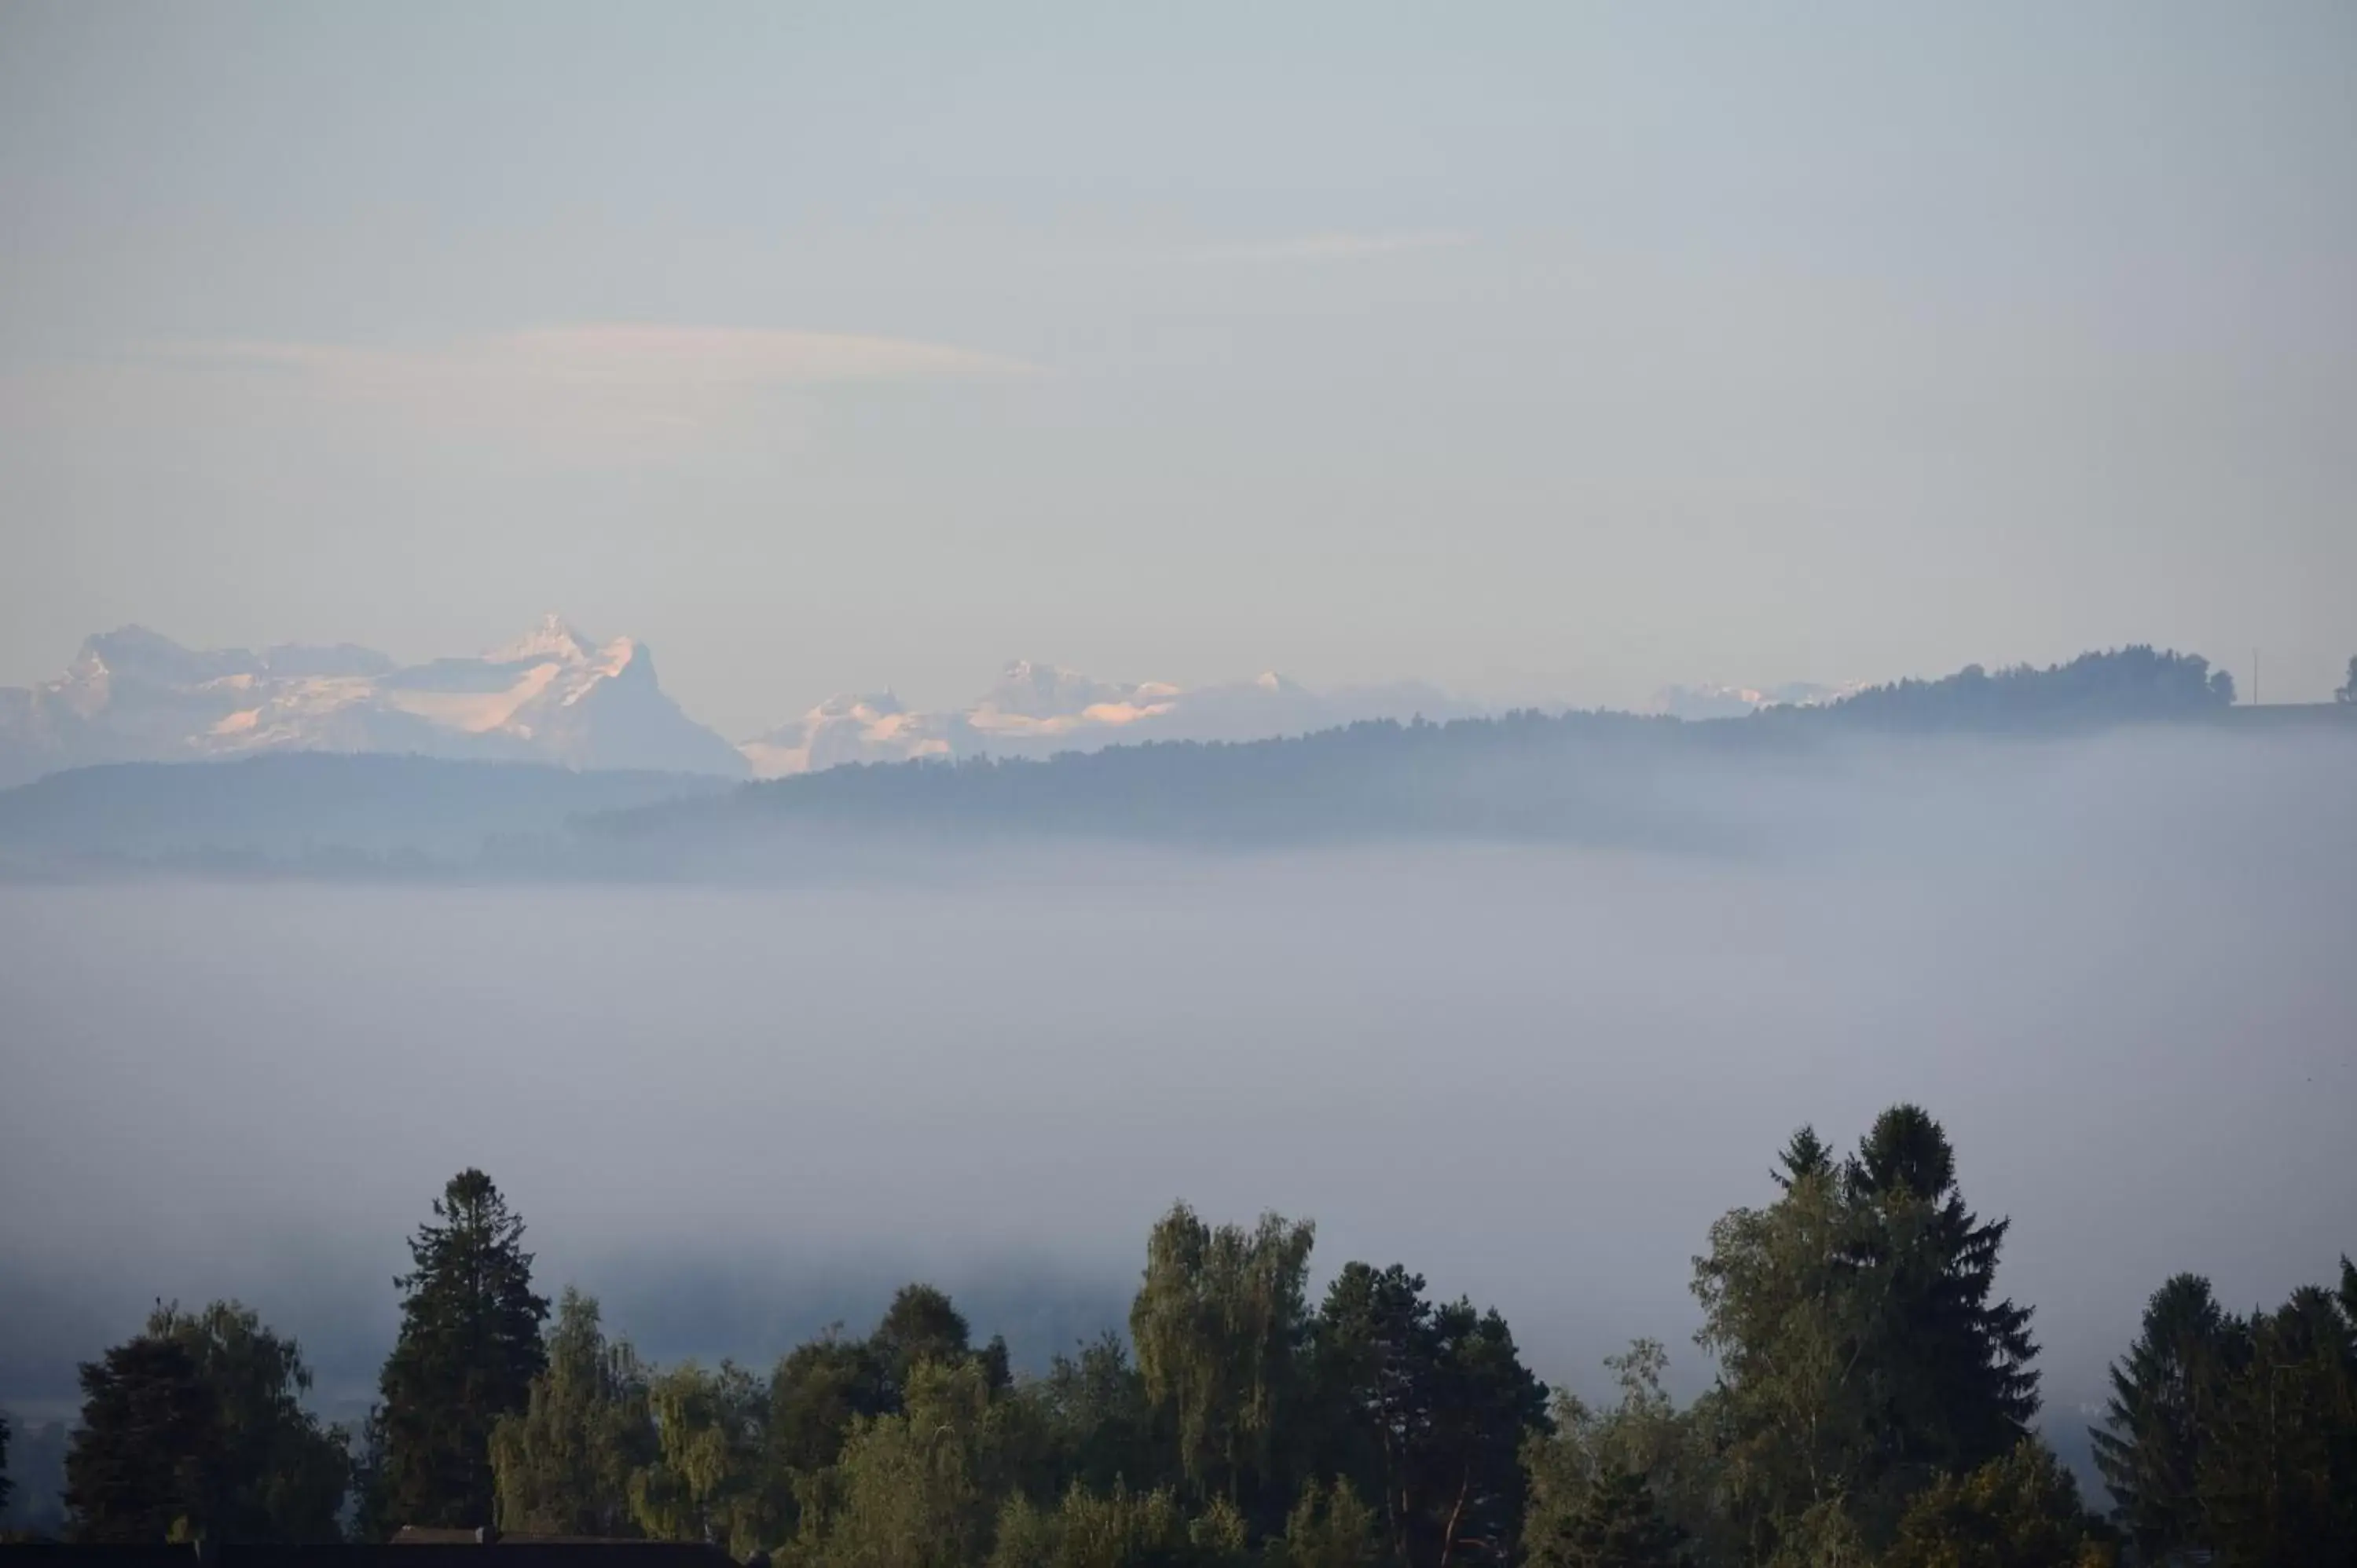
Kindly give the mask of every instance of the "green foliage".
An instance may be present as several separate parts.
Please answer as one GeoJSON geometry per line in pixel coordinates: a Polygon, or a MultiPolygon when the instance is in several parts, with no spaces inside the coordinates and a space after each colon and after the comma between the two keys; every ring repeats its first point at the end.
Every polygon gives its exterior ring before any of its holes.
{"type": "Polygon", "coordinates": [[[470,1168],[453,1177],[434,1207],[435,1221],[422,1225],[410,1243],[414,1271],[395,1282],[404,1294],[400,1335],[382,1373],[382,1455],[370,1514],[385,1526],[476,1527],[490,1523],[496,1498],[489,1445],[499,1418],[527,1407],[533,1380],[546,1366],[540,1324],[548,1316],[549,1302],[531,1290],[532,1256],[522,1249],[522,1226],[485,1173],[470,1168]]]}
{"type": "Polygon", "coordinates": [[[765,1438],[768,1391],[753,1376],[728,1361],[708,1373],[691,1361],[653,1377],[647,1396],[657,1433],[657,1457],[632,1476],[629,1484],[630,1513],[639,1528],[654,1540],[722,1543],[736,1554],[744,1555],[781,1538],[786,1521],[776,1490],[770,1487],[765,1438]]]}
{"type": "Polygon", "coordinates": [[[835,1328],[793,1349],[779,1363],[770,1382],[770,1438],[774,1457],[787,1471],[813,1473],[833,1464],[855,1417],[881,1415],[899,1402],[897,1391],[871,1342],[845,1339],[835,1328]]]}
{"type": "Polygon", "coordinates": [[[657,1462],[659,1451],[647,1371],[628,1342],[606,1339],[597,1302],[569,1287],[564,1294],[547,1345],[548,1365],[531,1383],[526,1407],[500,1417],[491,1434],[490,1454],[497,1492],[498,1527],[506,1532],[625,1538],[640,1533],[629,1503],[634,1475],[657,1462]]]}
{"type": "Polygon", "coordinates": [[[1918,1106],[1899,1105],[1879,1116],[1845,1174],[1864,1226],[1853,1262],[1864,1273],[1878,1276],[1887,1293],[1880,1313],[1891,1352],[1881,1363],[1876,1432],[1888,1464],[1968,1469],[2006,1453],[2019,1441],[2039,1407],[2029,1309],[1994,1297],[1995,1274],[2008,1220],[1981,1222],[1966,1208],[1957,1186],[1953,1148],[1940,1125],[1918,1106]]]}
{"type": "Polygon", "coordinates": [[[1577,1509],[1557,1522],[1546,1538],[1534,1545],[1533,1561],[1544,1568],[1670,1568],[1678,1562],[1683,1533],[1660,1514],[1647,1477],[1637,1470],[1625,1470],[1605,1476],[1588,1487],[1577,1509]]]}
{"type": "Polygon", "coordinates": [[[209,1525],[221,1488],[218,1461],[224,1437],[218,1401],[188,1348],[176,1339],[143,1336],[107,1350],[99,1361],[81,1364],[80,1380],[84,1397],[81,1428],[72,1437],[67,1458],[67,1502],[76,1540],[96,1542],[159,1542],[209,1525]]]}
{"type": "Polygon", "coordinates": [[[67,1455],[68,1496],[77,1536],[91,1541],[143,1541],[199,1538],[242,1542],[322,1542],[339,1540],[338,1518],[351,1477],[343,1434],[322,1427],[298,1402],[311,1381],[296,1344],[267,1330],[253,1312],[231,1302],[218,1302],[195,1314],[159,1305],[141,1335],[81,1369],[85,1407],[67,1455]]]}
{"type": "Polygon", "coordinates": [[[897,1291],[867,1345],[883,1374],[889,1405],[897,1409],[914,1368],[926,1362],[953,1365],[973,1355],[969,1324],[946,1294],[931,1285],[920,1283],[906,1285],[897,1291]]]}
{"type": "MultiPolygon", "coordinates": [[[[1716,1385],[1683,1410],[1664,1391],[1665,1351],[1649,1339],[1611,1359],[1618,1400],[1594,1408],[1566,1391],[1550,1402],[1499,1313],[1426,1298],[1425,1279],[1403,1267],[1345,1263],[1313,1316],[1304,1302],[1312,1230],[1267,1215],[1254,1230],[1207,1226],[1182,1204],[1156,1226],[1131,1320],[1135,1357],[1111,1333],[1021,1382],[940,1290],[906,1286],[865,1339],[831,1330],[783,1357],[765,1378],[730,1363],[652,1369],[605,1333],[596,1301],[569,1290],[544,1344],[520,1224],[479,1171],[456,1178],[414,1240],[402,1330],[356,1455],[300,1408],[310,1380],[296,1348],[236,1304],[157,1311],[141,1336],[81,1369],[87,1405],[64,1467],[76,1532],[93,1541],[328,1539],[348,1477],[359,1481],[361,1530],[487,1520],[480,1480],[508,1532],[705,1541],[798,1568],[1470,1568],[1678,1564],[1703,1568],[2094,1568],[2112,1550],[2050,1450],[2024,1434],[2037,1400],[2027,1312],[1995,1293],[2005,1221],[1983,1222],[1963,1203],[1953,1147],[1928,1114],[1895,1107],[1845,1160],[1805,1127],[1778,1155],[1773,1201],[1721,1218],[1694,1273],[1716,1385]]],[[[2343,1260],[2340,1282],[2238,1322],[2190,1274],[2166,1283],[2119,1364],[2095,1456],[2141,1562],[2211,1546],[2227,1565],[2340,1564],[2357,1538],[2357,1265],[2343,1260]]]]}
{"type": "Polygon", "coordinates": [[[2182,1273],[2169,1280],[2148,1300],[2138,1337],[2110,1374],[2112,1389],[2104,1427],[2092,1432],[2095,1460],[2115,1505],[2120,1522],[2141,1552],[2155,1559],[2207,1546],[2196,1489],[2202,1448],[2215,1436],[2225,1381],[2242,1357],[2244,1329],[2220,1310],[2206,1279],[2182,1273]]]}
{"type": "Polygon", "coordinates": [[[1509,1328],[1495,1310],[1480,1315],[1467,1300],[1436,1306],[1423,1297],[1424,1279],[1396,1265],[1381,1271],[1352,1262],[1337,1275],[1310,1332],[1311,1357],[1318,1394],[1340,1425],[1340,1460],[1380,1500],[1375,1511],[1391,1552],[1404,1563],[1443,1565],[1457,1562],[1505,1561],[1520,1533],[1525,1481],[1520,1454],[1527,1433],[1547,1424],[1545,1388],[1522,1366],[1509,1328]]]}
{"type": "Polygon", "coordinates": [[[199,1313],[183,1313],[176,1305],[159,1305],[145,1326],[147,1337],[177,1343],[188,1353],[211,1397],[218,1423],[219,1451],[211,1456],[217,1488],[204,1521],[215,1539],[242,1542],[328,1542],[340,1539],[339,1518],[352,1478],[346,1436],[340,1429],[324,1428],[299,1402],[313,1380],[296,1343],[265,1328],[255,1312],[234,1302],[214,1302],[199,1313]]]}
{"type": "Polygon", "coordinates": [[[1109,1492],[1097,1495],[1075,1485],[1052,1512],[1037,1509],[1018,1497],[1001,1511],[996,1544],[989,1559],[991,1568],[1184,1568],[1197,1560],[1186,1517],[1174,1494],[1167,1488],[1139,1494],[1118,1483],[1109,1492]]]}
{"type": "Polygon", "coordinates": [[[957,1568],[981,1560],[995,1509],[983,1480],[1000,1467],[999,1447],[1006,1426],[1004,1404],[995,1409],[985,1369],[971,1359],[954,1366],[920,1362],[910,1374],[904,1410],[897,1413],[855,1419],[836,1466],[803,1487],[802,1551],[812,1561],[830,1568],[957,1568]]]}
{"type": "Polygon", "coordinates": [[[1709,1253],[1696,1260],[1695,1288],[1706,1319],[1696,1341],[1717,1357],[1734,1524],[1758,1552],[1804,1512],[1836,1504],[1870,1541],[1887,1538],[1906,1497],[1941,1470],[1971,1468],[2011,1449],[2038,1406],[2028,1309],[1991,1297],[2007,1221],[1980,1222],[1963,1203],[1952,1148],[1939,1125],[1918,1108],[1900,1105],[1881,1115],[1854,1157],[1835,1170],[1807,1129],[1787,1146],[1780,1198],[1764,1209],[1736,1209],[1713,1226],[1709,1253]]]}
{"type": "Polygon", "coordinates": [[[1765,1558],[1766,1568],[1877,1568],[1875,1560],[1843,1498],[1832,1496],[1819,1500],[1780,1525],[1771,1553],[1765,1558]]]}
{"type": "Polygon", "coordinates": [[[1315,1229],[1266,1213],[1251,1233],[1232,1225],[1211,1228],[1182,1202],[1157,1223],[1149,1238],[1146,1274],[1131,1313],[1131,1331],[1148,1398],[1175,1413],[1182,1473],[1200,1497],[1220,1492],[1234,1502],[1269,1480],[1280,1413],[1293,1395],[1294,1345],[1304,1317],[1307,1267],[1315,1229]]]}
{"type": "Polygon", "coordinates": [[[2041,1443],[2025,1438],[2010,1452],[1962,1477],[1943,1476],[1913,1498],[1900,1520],[1895,1542],[1883,1560],[1883,1568],[2071,1568],[2109,1562],[2109,1550],[2093,1537],[2073,1478],[2041,1443]]]}
{"type": "Polygon", "coordinates": [[[2222,1388],[2215,1434],[2201,1447],[2196,1486],[2206,1537],[2230,1564],[2261,1565],[2347,1564],[2357,1538],[2357,1272],[2344,1258],[2340,1293],[2305,1286],[2276,1312],[2257,1314],[2249,1324],[2247,1348],[2222,1388]]]}
{"type": "Polygon", "coordinates": [[[1530,1486],[1524,1535],[1529,1554],[1542,1559],[1585,1507],[1595,1488],[1619,1476],[1632,1475],[1644,1479],[1652,1506],[1706,1558],[1738,1554],[1724,1536],[1720,1490],[1726,1465],[1714,1423],[1719,1405],[1714,1396],[1679,1412],[1662,1385],[1668,1357],[1658,1340],[1640,1339],[1626,1353],[1607,1359],[1621,1394],[1616,1406],[1595,1410],[1566,1390],[1554,1395],[1552,1431],[1533,1434],[1523,1446],[1523,1462],[1530,1486]]]}
{"type": "Polygon", "coordinates": [[[1269,1568],[1369,1568],[1379,1560],[1380,1547],[1375,1518],[1347,1480],[1338,1477],[1329,1487],[1322,1487],[1314,1480],[1307,1484],[1286,1520],[1284,1535],[1270,1543],[1267,1557],[1269,1568]]]}
{"type": "Polygon", "coordinates": [[[1109,1492],[1117,1484],[1160,1475],[1176,1440],[1171,1423],[1158,1418],[1142,1377],[1118,1336],[1108,1331],[1076,1357],[1056,1356],[1047,1375],[1026,1391],[1041,1412],[1049,1434],[1054,1485],[1060,1487],[1075,1484],[1093,1492],[1109,1492]]]}

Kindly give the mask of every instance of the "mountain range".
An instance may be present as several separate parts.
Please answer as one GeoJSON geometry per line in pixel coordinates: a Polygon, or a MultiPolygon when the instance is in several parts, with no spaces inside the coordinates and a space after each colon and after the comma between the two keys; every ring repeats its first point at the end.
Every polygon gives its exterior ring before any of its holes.
{"type": "MultiPolygon", "coordinates": [[[[220,712],[221,682],[243,703],[204,730],[217,747],[253,746],[234,762],[117,762],[68,768],[0,791],[0,882],[152,875],[802,881],[894,869],[926,875],[967,847],[1067,844],[1256,848],[1398,841],[1552,842],[1736,854],[1834,843],[1873,779],[1881,800],[1936,822],[1932,793],[1972,786],[1977,771],[2076,767],[2098,737],[2132,730],[2106,753],[2164,770],[2198,753],[2208,766],[2311,770],[2344,788],[2357,757],[2357,704],[2237,706],[2230,678],[2200,657],[2131,646],[2043,669],[2018,666],[1875,686],[1832,703],[1771,703],[1737,718],[1701,721],[1598,711],[1322,726],[1302,736],[1072,746],[1177,720],[1211,726],[1232,701],[1248,723],[1275,712],[1285,683],[1191,694],[1094,684],[1065,672],[1027,667],[953,720],[893,725],[884,739],[911,746],[953,735],[961,745],[1057,746],[1051,757],[965,755],[952,766],[878,763],[804,752],[790,777],[739,783],[709,770],[681,772],[258,746],[252,738],[295,732],[278,714],[328,704],[314,682],[361,682],[370,693],[332,704],[360,734],[424,699],[472,722],[477,745],[558,743],[594,757],[608,741],[572,712],[636,718],[658,738],[684,724],[705,747],[737,755],[652,697],[620,684],[643,650],[550,637],[424,676],[351,674],[349,651],[182,656],[181,688],[106,675],[130,714],[220,712]]],[[[856,742],[898,715],[843,703],[816,732],[856,742]]],[[[42,692],[62,707],[75,687],[42,692]]]]}
{"type": "Polygon", "coordinates": [[[686,716],[660,688],[648,650],[629,637],[592,643],[553,615],[523,638],[479,655],[402,666],[379,652],[349,644],[199,650],[135,626],[90,637],[63,675],[32,688],[0,689],[0,782],[16,782],[67,768],[103,762],[192,760],[276,751],[389,752],[461,759],[551,762],[575,768],[743,775],[746,762],[727,742],[686,716]]]}
{"type": "Polygon", "coordinates": [[[852,762],[1041,757],[1128,740],[1248,740],[1299,734],[1363,719],[1472,716],[1480,708],[1415,682],[1317,693],[1273,672],[1247,682],[1198,687],[1102,682],[1060,667],[1016,661],[974,702],[952,712],[913,713],[889,692],[833,697],[792,721],[736,745],[690,717],[660,686],[647,645],[628,637],[593,640],[552,614],[519,639],[479,654],[406,665],[354,644],[194,650],[136,625],[89,637],[62,675],[32,687],[0,688],[0,789],[70,768],[106,763],[203,760],[284,751],[370,752],[735,778],[780,778],[852,762]]]}

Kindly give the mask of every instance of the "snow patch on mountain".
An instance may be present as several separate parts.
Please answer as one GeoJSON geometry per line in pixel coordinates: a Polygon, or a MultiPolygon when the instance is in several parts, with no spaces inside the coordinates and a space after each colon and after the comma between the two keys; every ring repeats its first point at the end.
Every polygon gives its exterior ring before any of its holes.
{"type": "Polygon", "coordinates": [[[382,654],[353,646],[193,650],[135,625],[91,637],[63,675],[35,687],[0,690],[0,787],[64,768],[101,762],[187,760],[279,750],[404,752],[440,757],[548,761],[577,768],[630,768],[742,776],[748,764],[725,739],[688,718],[659,688],[649,650],[628,637],[597,643],[551,614],[522,638],[481,655],[403,667],[382,654]]]}
{"type": "Polygon", "coordinates": [[[1790,682],[1768,687],[1721,685],[1671,685],[1657,691],[1644,711],[1687,720],[1706,720],[1744,716],[1768,707],[1785,706],[1813,707],[1829,705],[1864,688],[1863,682],[1827,685],[1811,682],[1790,682]]]}
{"type": "Polygon", "coordinates": [[[1239,682],[1187,688],[1162,682],[1110,682],[1052,664],[1010,662],[979,697],[963,708],[945,713],[912,714],[889,693],[833,697],[798,718],[746,742],[739,747],[758,778],[779,778],[851,762],[894,762],[920,757],[1041,757],[1133,741],[1247,741],[1304,733],[1366,719],[1469,717],[1482,710],[1435,688],[1413,682],[1317,693],[1273,671],[1239,682]]]}

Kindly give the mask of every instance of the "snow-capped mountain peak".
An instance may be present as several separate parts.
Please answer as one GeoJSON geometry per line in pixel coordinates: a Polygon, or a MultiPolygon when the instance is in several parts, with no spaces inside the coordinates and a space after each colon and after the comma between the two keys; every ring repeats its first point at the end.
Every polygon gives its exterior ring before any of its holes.
{"type": "Polygon", "coordinates": [[[86,762],[184,759],[281,749],[412,752],[429,756],[554,761],[570,767],[742,774],[748,765],[734,747],[685,715],[659,688],[646,645],[625,636],[597,644],[552,614],[522,637],[477,658],[445,659],[406,668],[366,648],[279,645],[257,654],[244,649],[193,650],[137,626],[92,636],[62,677],[38,687],[0,692],[0,785],[86,762]]]}
{"type": "Polygon", "coordinates": [[[1189,688],[1164,682],[1108,682],[1058,665],[1015,660],[975,701],[958,710],[928,714],[909,712],[892,695],[832,697],[798,719],[749,740],[741,747],[757,776],[770,778],[812,771],[846,762],[887,762],[921,757],[1039,757],[1134,740],[1247,740],[1303,732],[1366,718],[1448,717],[1479,711],[1426,687],[1405,686],[1318,693],[1274,671],[1230,684],[1189,688]]]}
{"type": "Polygon", "coordinates": [[[487,651],[482,657],[486,662],[496,664],[522,663],[552,660],[567,664],[582,664],[590,661],[593,644],[558,613],[552,611],[543,616],[534,628],[515,640],[487,651]]]}

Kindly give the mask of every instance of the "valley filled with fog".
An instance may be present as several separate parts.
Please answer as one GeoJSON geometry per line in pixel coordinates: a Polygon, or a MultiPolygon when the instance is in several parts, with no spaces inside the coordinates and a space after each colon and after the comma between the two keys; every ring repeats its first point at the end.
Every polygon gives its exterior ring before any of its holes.
{"type": "Polygon", "coordinates": [[[1029,1364],[1123,1319],[1149,1225],[1176,1197],[1221,1219],[1273,1208],[1318,1220],[1317,1278],[1351,1258],[1406,1262],[1442,1294],[1499,1305],[1541,1377],[1597,1387],[1599,1359],[1639,1333],[1669,1341],[1674,1387],[1702,1387],[1689,1262],[1726,1208],[1768,1200],[1773,1154],[1803,1121],[1846,1148],[1890,1101],[1919,1100],[1948,1124],[1975,1208],[2014,1217],[1999,1285],[2037,1307],[2049,1425],[2068,1444],[2151,1289],[2179,1269],[2208,1273],[2230,1306],[2276,1299],[2355,1246],[2357,840],[2351,736],[2134,731],[1849,759],[1785,811],[1764,782],[1720,771],[1674,800],[1696,817],[1799,825],[1652,848],[1440,839],[1184,854],[1146,844],[1000,843],[791,886],[137,880],[0,888],[0,1401],[35,1414],[71,1408],[74,1362],[135,1331],[152,1300],[238,1295],[303,1340],[328,1409],[361,1405],[393,1332],[404,1238],[454,1170],[482,1165],[527,1218],[544,1289],[577,1281],[650,1356],[768,1359],[833,1318],[869,1322],[895,1283],[932,1278],[1029,1364]]]}

